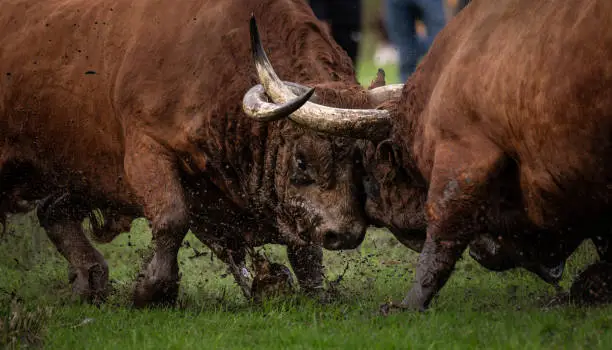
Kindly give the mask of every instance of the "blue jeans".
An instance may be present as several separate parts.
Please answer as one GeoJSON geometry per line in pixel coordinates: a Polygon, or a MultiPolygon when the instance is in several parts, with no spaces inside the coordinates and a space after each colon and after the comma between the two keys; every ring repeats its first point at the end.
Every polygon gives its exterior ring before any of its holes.
{"type": "Polygon", "coordinates": [[[444,27],[446,23],[443,0],[385,0],[386,10],[386,23],[387,29],[391,43],[398,49],[400,66],[400,77],[402,82],[406,81],[416,68],[419,58],[427,52],[438,32],[444,27]],[[417,19],[421,19],[424,23],[427,30],[427,37],[424,41],[418,37],[416,31],[415,23],[417,19]]]}

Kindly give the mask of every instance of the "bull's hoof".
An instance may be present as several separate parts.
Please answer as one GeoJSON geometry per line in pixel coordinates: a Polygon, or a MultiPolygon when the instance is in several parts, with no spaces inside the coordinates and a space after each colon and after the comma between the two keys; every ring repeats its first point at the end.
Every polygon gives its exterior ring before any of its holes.
{"type": "Polygon", "coordinates": [[[588,267],[578,275],[570,289],[570,300],[578,304],[585,305],[591,305],[606,304],[612,302],[612,263],[604,262],[597,262],[588,267]]]}
{"type": "Polygon", "coordinates": [[[414,312],[415,311],[421,312],[425,312],[426,308],[422,307],[418,307],[409,305],[403,301],[399,302],[390,300],[380,305],[379,312],[380,310],[381,315],[385,316],[389,316],[391,314],[406,311],[414,312]]]}
{"type": "Polygon", "coordinates": [[[157,280],[141,275],[140,274],[135,288],[133,298],[133,303],[136,308],[142,308],[151,306],[155,307],[174,306],[178,297],[179,283],[179,279],[171,280],[157,280]]]}
{"type": "Polygon", "coordinates": [[[400,302],[388,301],[380,305],[379,310],[382,316],[389,316],[390,314],[397,313],[397,312],[409,310],[409,308],[400,302]]]}
{"type": "Polygon", "coordinates": [[[317,286],[319,287],[302,288],[301,293],[303,295],[314,300],[323,305],[331,303],[338,299],[339,293],[336,289],[332,288],[328,289],[324,288],[324,286],[317,286]]]}
{"type": "Polygon", "coordinates": [[[251,290],[251,295],[255,303],[259,303],[265,299],[289,295],[294,293],[294,286],[293,278],[289,269],[282,264],[270,263],[267,270],[256,275],[252,283],[251,290]]]}
{"type": "Polygon", "coordinates": [[[81,301],[97,305],[103,303],[106,299],[108,295],[108,268],[106,264],[94,264],[88,268],[76,267],[70,266],[68,273],[69,281],[72,285],[72,291],[74,296],[81,301]]]}

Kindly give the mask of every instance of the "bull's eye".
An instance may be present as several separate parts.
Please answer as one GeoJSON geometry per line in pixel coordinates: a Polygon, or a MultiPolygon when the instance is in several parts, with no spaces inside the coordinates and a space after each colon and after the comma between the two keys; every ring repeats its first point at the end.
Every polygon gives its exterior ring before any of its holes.
{"type": "Polygon", "coordinates": [[[308,164],[305,159],[300,155],[296,155],[295,161],[296,169],[294,169],[291,179],[292,182],[297,185],[309,185],[314,183],[313,179],[308,168],[308,164]]]}
{"type": "Polygon", "coordinates": [[[378,183],[375,181],[369,176],[364,176],[363,178],[363,182],[364,190],[366,194],[369,198],[376,198],[380,197],[380,191],[378,183]]]}
{"type": "Polygon", "coordinates": [[[307,169],[307,165],[305,160],[301,157],[298,157],[296,161],[297,165],[300,170],[305,171],[307,169]]]}

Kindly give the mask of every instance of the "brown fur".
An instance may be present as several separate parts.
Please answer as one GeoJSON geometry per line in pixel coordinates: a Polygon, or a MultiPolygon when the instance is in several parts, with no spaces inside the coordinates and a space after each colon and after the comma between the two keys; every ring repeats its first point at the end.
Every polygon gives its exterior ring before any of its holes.
{"type": "Polygon", "coordinates": [[[438,34],[429,52],[405,86],[400,101],[389,101],[385,106],[396,118],[391,142],[380,144],[376,150],[370,145],[366,147],[368,170],[375,182],[366,205],[366,211],[373,221],[389,227],[407,239],[424,242],[417,271],[416,282],[403,303],[410,308],[425,309],[450,275],[456,261],[471,240],[482,234],[493,233],[504,254],[526,266],[535,261],[551,267],[565,259],[583,239],[597,234],[609,240],[609,218],[612,172],[611,156],[612,110],[612,3],[602,0],[540,1],[519,0],[487,1],[474,0],[438,34]],[[396,148],[395,158],[376,156],[389,154],[389,148],[396,148]],[[402,172],[402,176],[387,176],[402,172]]]}
{"type": "Polygon", "coordinates": [[[108,270],[102,257],[87,241],[76,224],[97,207],[107,218],[95,225],[98,238],[106,242],[126,228],[131,218],[143,215],[151,220],[155,255],[140,275],[134,298],[137,306],[174,300],[178,287],[176,253],[188,228],[197,224],[200,238],[211,242],[228,235],[240,245],[245,239],[233,213],[254,222],[255,234],[278,233],[279,238],[249,238],[254,241],[274,240],[294,245],[294,253],[310,242],[319,243],[330,234],[350,248],[364,239],[365,227],[355,186],[352,141],[334,139],[303,129],[286,120],[262,125],[249,119],[241,112],[242,95],[257,82],[249,47],[248,19],[253,12],[265,30],[261,35],[281,78],[315,86],[326,104],[350,108],[369,107],[365,92],[357,83],[351,61],[322,26],[304,1],[290,0],[208,1],[204,0],[166,1],[138,0],[6,0],[0,6],[0,147],[10,157],[2,159],[2,167],[11,162],[27,165],[36,169],[32,179],[43,178],[47,188],[34,199],[47,198],[39,208],[39,217],[49,236],[77,273],[76,292],[96,297],[104,291],[108,270]],[[300,156],[308,167],[301,171],[295,163],[300,156]],[[335,93],[338,88],[351,93],[335,93]]]}

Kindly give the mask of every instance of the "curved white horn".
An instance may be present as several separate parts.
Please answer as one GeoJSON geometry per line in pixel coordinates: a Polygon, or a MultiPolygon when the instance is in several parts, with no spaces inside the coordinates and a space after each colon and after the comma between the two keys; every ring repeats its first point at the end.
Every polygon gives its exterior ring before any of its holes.
{"type": "Polygon", "coordinates": [[[266,101],[265,91],[262,85],[258,84],[250,89],[245,95],[243,99],[243,111],[249,116],[263,122],[268,122],[286,118],[286,116],[298,109],[313,95],[315,89],[304,89],[307,91],[286,103],[280,105],[272,103],[266,101]]]}
{"type": "MultiPolygon", "coordinates": [[[[301,108],[289,115],[290,119],[297,123],[315,130],[336,135],[367,139],[383,139],[387,137],[391,129],[391,118],[388,111],[372,109],[346,109],[329,107],[307,101],[301,108]]],[[[294,99],[295,95],[290,88],[285,85],[275,73],[262,46],[255,19],[252,14],[250,22],[250,28],[252,51],[259,79],[264,88],[266,93],[274,102],[285,103],[294,99]]]]}

